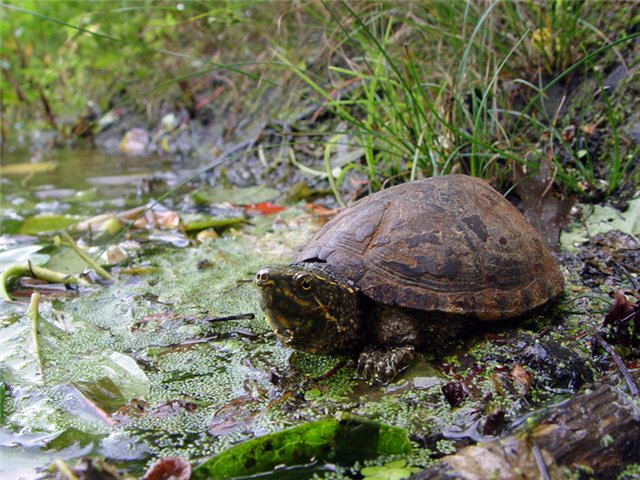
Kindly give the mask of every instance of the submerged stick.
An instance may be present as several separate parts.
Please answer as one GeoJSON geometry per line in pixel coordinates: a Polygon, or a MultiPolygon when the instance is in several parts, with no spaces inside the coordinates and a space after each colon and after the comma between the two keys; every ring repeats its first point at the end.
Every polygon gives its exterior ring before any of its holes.
{"type": "Polygon", "coordinates": [[[256,317],[253,313],[247,313],[245,314],[240,314],[221,317],[208,317],[204,318],[205,321],[213,323],[214,322],[218,322],[238,320],[246,320],[244,319],[250,320],[256,317]]]}
{"type": "Polygon", "coordinates": [[[532,451],[536,464],[541,476],[542,480],[551,480],[543,455],[538,446],[534,444],[532,447],[532,451]]]}
{"type": "Polygon", "coordinates": [[[112,275],[108,272],[89,256],[85,252],[80,249],[70,235],[66,231],[62,231],[62,235],[68,244],[81,259],[90,267],[94,269],[99,276],[105,280],[113,280],[112,275]]]}
{"type": "Polygon", "coordinates": [[[39,307],[40,295],[38,292],[34,292],[31,297],[31,301],[27,311],[27,315],[30,320],[31,333],[34,350],[34,354],[36,358],[41,375],[43,375],[43,364],[40,352],[38,333],[39,314],[38,307],[39,307]]]}
{"type": "Polygon", "coordinates": [[[596,340],[605,350],[612,358],[614,362],[624,378],[628,386],[631,395],[637,397],[639,396],[639,392],[638,388],[625,364],[615,351],[603,338],[597,331],[594,335],[594,337],[596,340]]]}
{"type": "Polygon", "coordinates": [[[33,265],[30,261],[24,264],[15,264],[3,271],[0,277],[0,292],[4,300],[11,301],[12,298],[8,291],[8,283],[14,278],[20,278],[26,276],[40,279],[52,283],[61,283],[66,285],[73,284],[78,284],[78,279],[69,274],[58,272],[33,265]]]}
{"type": "Polygon", "coordinates": [[[55,473],[55,472],[59,473],[61,477],[65,480],[79,480],[73,471],[67,464],[64,460],[60,459],[55,459],[49,468],[49,473],[55,473]]]}

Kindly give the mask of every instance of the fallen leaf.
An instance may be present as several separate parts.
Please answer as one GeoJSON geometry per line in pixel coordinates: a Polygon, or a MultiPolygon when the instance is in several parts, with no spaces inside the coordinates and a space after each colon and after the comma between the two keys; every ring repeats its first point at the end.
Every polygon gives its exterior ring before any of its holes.
{"type": "Polygon", "coordinates": [[[142,480],[189,480],[191,477],[191,466],[188,461],[180,457],[166,457],[160,459],[151,466],[142,478],[142,480]]]}
{"type": "Polygon", "coordinates": [[[504,410],[498,408],[489,414],[487,416],[481,431],[482,435],[487,435],[494,436],[500,433],[506,424],[506,420],[505,422],[506,415],[504,410]]]}
{"type": "Polygon", "coordinates": [[[451,407],[455,407],[461,404],[462,402],[468,395],[465,385],[461,382],[449,382],[442,387],[442,391],[446,399],[451,406],[451,407]]]}
{"type": "Polygon", "coordinates": [[[337,208],[329,209],[319,204],[313,203],[307,203],[305,208],[312,213],[317,216],[326,217],[330,217],[335,215],[340,211],[337,208]]]}
{"type": "MultiPolygon", "coordinates": [[[[620,345],[636,349],[640,349],[640,301],[631,302],[622,291],[617,291],[615,295],[614,302],[604,319],[603,326],[607,328],[607,332],[605,336],[606,340],[615,345],[620,345]]],[[[640,290],[637,294],[640,296],[640,290]]]]}
{"type": "Polygon", "coordinates": [[[286,209],[286,207],[274,204],[270,202],[260,202],[262,203],[251,204],[244,206],[244,209],[247,213],[255,215],[270,215],[281,212],[286,209]]]}
{"type": "Polygon", "coordinates": [[[529,394],[533,383],[533,379],[530,373],[525,370],[523,366],[519,364],[515,364],[510,373],[510,375],[514,380],[520,389],[520,392],[524,398],[529,394]]]}

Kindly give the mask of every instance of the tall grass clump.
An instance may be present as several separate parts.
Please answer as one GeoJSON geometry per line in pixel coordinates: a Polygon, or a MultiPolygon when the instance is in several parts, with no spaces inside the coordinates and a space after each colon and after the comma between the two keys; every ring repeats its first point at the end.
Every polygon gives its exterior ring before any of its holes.
{"type": "MultiPolygon", "coordinates": [[[[618,32],[610,39],[598,28],[608,8],[604,4],[558,1],[552,2],[479,2],[373,3],[325,2],[324,6],[330,14],[332,30],[325,38],[326,48],[330,53],[326,72],[301,68],[288,61],[285,53],[277,55],[318,96],[317,101],[341,120],[340,133],[362,148],[362,160],[348,167],[366,175],[373,189],[379,188],[384,180],[407,180],[417,176],[461,172],[502,181],[512,177],[535,173],[543,162],[549,162],[555,178],[569,190],[579,192],[600,187],[598,177],[604,175],[608,191],[615,189],[630,161],[620,159],[615,115],[609,94],[600,88],[608,128],[613,136],[613,148],[604,173],[586,162],[584,148],[567,138],[564,115],[568,108],[572,81],[577,84],[587,78],[600,78],[598,63],[608,55],[621,57],[617,48],[636,36],[618,32]],[[337,98],[334,92],[346,83],[354,86],[337,98]]],[[[587,110],[577,114],[577,130],[585,133],[593,119],[587,110]]]]}

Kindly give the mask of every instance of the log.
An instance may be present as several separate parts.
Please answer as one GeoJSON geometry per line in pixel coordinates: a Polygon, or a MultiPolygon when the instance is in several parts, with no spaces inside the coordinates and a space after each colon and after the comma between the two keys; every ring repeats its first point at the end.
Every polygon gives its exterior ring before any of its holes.
{"type": "MultiPolygon", "coordinates": [[[[593,477],[600,479],[615,478],[628,464],[640,462],[640,402],[629,394],[623,381],[619,386],[610,380],[600,386],[594,386],[573,398],[542,412],[542,420],[517,432],[500,439],[481,443],[463,448],[455,454],[443,457],[438,465],[414,475],[413,480],[436,480],[454,479],[477,480],[492,478],[497,480],[508,479],[559,479],[572,478],[566,468],[582,471],[593,477]]],[[[634,378],[637,383],[640,372],[636,372],[634,378]]]]}

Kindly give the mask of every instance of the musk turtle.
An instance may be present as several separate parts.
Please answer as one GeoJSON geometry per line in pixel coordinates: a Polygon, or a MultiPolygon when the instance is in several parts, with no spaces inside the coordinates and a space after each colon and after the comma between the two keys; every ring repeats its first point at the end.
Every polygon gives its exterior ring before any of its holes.
{"type": "Polygon", "coordinates": [[[291,265],[262,268],[256,275],[255,282],[260,292],[261,306],[277,335],[285,345],[315,353],[359,353],[358,367],[367,378],[385,383],[412,362],[414,349],[436,348],[465,331],[485,322],[517,318],[544,304],[562,292],[564,279],[547,246],[519,211],[483,180],[465,175],[444,175],[402,184],[368,196],[334,217],[307,244],[291,265]]]}

